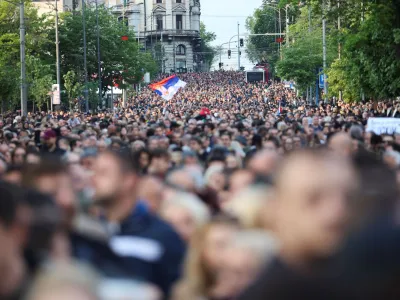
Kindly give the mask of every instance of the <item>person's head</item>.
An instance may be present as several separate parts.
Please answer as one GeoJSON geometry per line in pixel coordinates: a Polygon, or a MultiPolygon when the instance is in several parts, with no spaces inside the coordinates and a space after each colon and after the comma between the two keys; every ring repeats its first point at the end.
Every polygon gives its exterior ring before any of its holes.
{"type": "Polygon", "coordinates": [[[172,225],[185,241],[189,241],[195,231],[200,228],[206,225],[211,216],[209,209],[198,197],[188,193],[177,193],[173,198],[167,199],[163,202],[160,213],[163,218],[172,225]]]}
{"type": "Polygon", "coordinates": [[[232,218],[224,215],[220,215],[215,217],[204,226],[196,231],[190,241],[190,247],[186,259],[183,280],[181,284],[182,289],[178,287],[177,299],[195,299],[200,296],[208,295],[209,289],[215,284],[217,277],[217,272],[221,270],[224,253],[224,251],[233,238],[235,233],[239,230],[238,223],[232,218]]]}
{"type": "Polygon", "coordinates": [[[105,207],[112,207],[116,205],[121,201],[129,199],[133,200],[135,197],[136,188],[139,181],[138,172],[138,167],[131,153],[128,149],[124,149],[118,152],[112,151],[106,151],[98,155],[93,166],[93,173],[94,171],[92,182],[94,190],[94,199],[96,203],[105,207]]]}
{"type": "Polygon", "coordinates": [[[232,170],[238,169],[242,167],[242,162],[241,158],[234,154],[235,153],[231,153],[226,156],[225,164],[226,162],[226,168],[232,170]]]}
{"type": "Polygon", "coordinates": [[[26,154],[26,150],[22,147],[17,147],[13,150],[12,155],[12,163],[15,165],[21,165],[25,162],[26,154]]]}
{"type": "Polygon", "coordinates": [[[133,153],[137,161],[137,164],[142,172],[147,170],[148,167],[150,163],[150,154],[148,150],[143,148],[133,153]]]}
{"type": "Polygon", "coordinates": [[[66,137],[70,132],[69,128],[67,126],[64,126],[60,127],[60,132],[61,136],[66,137]]]}
{"type": "Polygon", "coordinates": [[[75,196],[72,190],[72,182],[65,164],[59,160],[50,156],[48,157],[43,157],[39,164],[29,165],[24,169],[22,179],[22,186],[35,189],[41,192],[52,196],[61,207],[68,210],[72,210],[75,206],[75,196]]]}
{"type": "Polygon", "coordinates": [[[217,276],[217,283],[224,285],[225,295],[226,298],[235,298],[247,288],[258,276],[263,266],[269,263],[278,251],[279,247],[278,241],[272,235],[260,230],[245,230],[235,233],[233,237],[228,244],[223,255],[221,268],[217,276]]]}
{"type": "Polygon", "coordinates": [[[164,187],[163,183],[159,178],[152,176],[147,176],[142,179],[140,185],[138,188],[137,197],[146,203],[151,211],[155,213],[159,211],[162,201],[164,187]]]}
{"type": "Polygon", "coordinates": [[[153,136],[149,138],[148,143],[148,148],[151,152],[152,151],[158,148],[159,147],[158,143],[159,145],[159,138],[155,136],[153,136]]]}
{"type": "Polygon", "coordinates": [[[43,133],[42,140],[45,145],[49,147],[52,147],[56,145],[57,139],[57,135],[55,131],[51,129],[48,129],[43,133]]]}
{"type": "Polygon", "coordinates": [[[221,141],[223,146],[227,148],[230,148],[231,146],[232,138],[231,140],[231,135],[229,133],[225,133],[221,135],[221,141]]]}
{"type": "Polygon", "coordinates": [[[196,119],[190,119],[188,122],[188,127],[190,131],[194,131],[195,130],[197,126],[197,122],[196,119]]]}
{"type": "Polygon", "coordinates": [[[98,287],[99,281],[98,275],[88,267],[74,262],[73,264],[69,263],[60,263],[51,265],[46,269],[41,270],[35,279],[31,288],[28,294],[27,300],[65,300],[69,299],[84,300],[97,300],[98,287]]]}
{"type": "Polygon", "coordinates": [[[315,126],[319,126],[319,117],[318,116],[314,116],[312,120],[312,125],[315,126]]]}
{"type": "Polygon", "coordinates": [[[284,149],[286,153],[292,151],[294,149],[293,145],[294,147],[293,143],[293,139],[288,137],[284,142],[283,147],[284,145],[284,149]]]}
{"type": "Polygon", "coordinates": [[[195,137],[192,137],[190,140],[189,145],[190,149],[195,152],[196,152],[196,153],[201,151],[201,149],[202,143],[200,139],[195,137]]]}
{"type": "Polygon", "coordinates": [[[213,165],[215,166],[210,166],[206,171],[204,176],[205,184],[209,187],[213,189],[214,191],[219,192],[223,191],[225,186],[226,186],[226,180],[224,172],[224,166],[222,165],[213,165]]]}
{"type": "Polygon", "coordinates": [[[279,143],[278,139],[274,137],[271,137],[269,138],[263,142],[263,148],[266,150],[270,151],[277,152],[279,148],[279,143]]]}
{"type": "Polygon", "coordinates": [[[345,235],[349,219],[349,203],[352,192],[357,188],[357,178],[350,163],[344,158],[328,151],[310,151],[295,152],[287,157],[281,166],[276,178],[274,203],[275,207],[274,224],[279,239],[282,243],[282,255],[289,263],[300,264],[310,262],[314,259],[331,255],[340,247],[345,235]]]}
{"type": "Polygon", "coordinates": [[[225,203],[223,207],[224,211],[237,218],[243,228],[252,229],[263,228],[267,223],[268,225],[272,220],[263,220],[267,215],[263,213],[267,208],[271,199],[271,193],[270,189],[266,186],[262,185],[251,185],[245,188],[244,188],[231,196],[229,200],[225,203]]]}
{"type": "Polygon", "coordinates": [[[36,164],[40,163],[40,155],[36,148],[29,148],[28,147],[26,156],[25,161],[28,164],[36,164]]]}
{"type": "Polygon", "coordinates": [[[167,172],[170,166],[170,156],[168,151],[164,149],[155,149],[155,150],[151,152],[151,160],[148,172],[154,175],[159,175],[164,176],[167,172]]]}
{"type": "Polygon", "coordinates": [[[334,134],[329,138],[328,143],[328,147],[337,154],[345,157],[349,157],[352,155],[353,151],[353,143],[350,136],[347,133],[343,132],[339,132],[334,134]]]}

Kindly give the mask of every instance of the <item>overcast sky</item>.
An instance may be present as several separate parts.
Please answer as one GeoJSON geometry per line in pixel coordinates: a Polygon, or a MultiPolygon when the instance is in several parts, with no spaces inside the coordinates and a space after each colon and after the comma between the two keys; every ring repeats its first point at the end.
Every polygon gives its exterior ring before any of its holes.
{"type": "MultiPolygon", "coordinates": [[[[237,34],[237,24],[239,21],[240,27],[240,33],[246,32],[245,25],[246,18],[252,14],[256,8],[257,8],[262,4],[262,0],[201,0],[201,19],[205,24],[207,29],[216,33],[217,38],[214,44],[219,46],[223,43],[228,42],[231,37],[237,34]]],[[[227,49],[222,56],[222,61],[225,67],[229,69],[230,67],[237,68],[237,56],[233,55],[231,59],[227,59],[227,49]]],[[[245,58],[245,52],[242,48],[241,65],[248,69],[254,65],[245,58]]],[[[236,44],[231,43],[231,47],[236,48],[236,44]]],[[[228,43],[222,47],[228,47],[228,43]]],[[[219,59],[215,66],[219,67],[218,66],[219,59]]],[[[236,40],[236,37],[231,40],[236,40]]]]}

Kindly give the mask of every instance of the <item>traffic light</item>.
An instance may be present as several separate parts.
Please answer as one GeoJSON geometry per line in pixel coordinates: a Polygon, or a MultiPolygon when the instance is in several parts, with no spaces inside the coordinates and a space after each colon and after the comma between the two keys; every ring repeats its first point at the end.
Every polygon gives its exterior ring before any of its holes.
{"type": "Polygon", "coordinates": [[[239,51],[239,55],[241,56],[241,51],[239,51]]]}
{"type": "Polygon", "coordinates": [[[228,50],[228,57],[230,60],[231,56],[231,50],[228,50]]]}
{"type": "Polygon", "coordinates": [[[244,40],[242,37],[240,40],[240,47],[243,47],[244,45],[244,40]]]}
{"type": "Polygon", "coordinates": [[[223,68],[222,67],[222,63],[220,61],[219,65],[219,69],[223,68]]]}

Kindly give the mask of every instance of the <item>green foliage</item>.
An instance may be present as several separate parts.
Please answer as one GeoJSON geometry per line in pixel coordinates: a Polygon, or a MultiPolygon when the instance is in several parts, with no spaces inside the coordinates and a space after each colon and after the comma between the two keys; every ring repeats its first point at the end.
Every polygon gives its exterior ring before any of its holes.
{"type": "MultiPolygon", "coordinates": [[[[270,61],[275,60],[278,55],[279,45],[276,41],[276,36],[253,36],[249,38],[247,43],[247,47],[246,51],[250,60],[254,63],[257,63],[263,60],[266,61],[270,61]]],[[[246,20],[246,27],[249,31],[252,34],[271,33],[275,33],[279,32],[279,20],[277,16],[277,12],[273,8],[266,6],[261,7],[263,8],[256,9],[253,15],[246,20]]]]}
{"type": "MultiPolygon", "coordinates": [[[[341,90],[345,101],[359,101],[363,93],[367,98],[378,99],[384,99],[396,97],[400,94],[400,2],[396,0],[378,0],[374,1],[360,0],[333,0],[329,1],[317,0],[307,0],[303,3],[312,7],[313,19],[317,18],[320,21],[324,15],[331,29],[328,33],[328,47],[337,47],[340,41],[341,47],[341,57],[329,61],[327,73],[330,95],[337,96],[341,90]],[[338,20],[339,16],[341,28],[339,31],[331,30],[338,27],[338,20]]],[[[295,6],[299,3],[295,0],[285,0],[295,6]]],[[[317,29],[321,30],[319,24],[317,29]]]]}
{"type": "MultiPolygon", "coordinates": [[[[125,88],[127,85],[139,82],[143,76],[145,66],[140,61],[141,53],[139,53],[138,44],[133,31],[121,22],[104,7],[100,6],[98,10],[99,18],[100,41],[101,63],[102,74],[101,75],[103,91],[104,94],[114,82],[118,83],[120,87],[125,88]],[[123,41],[120,37],[127,36],[129,40],[123,41]]],[[[66,13],[61,16],[61,22],[59,28],[61,67],[61,73],[65,74],[72,69],[82,80],[84,75],[83,62],[83,37],[82,12],[66,13]]],[[[88,78],[90,82],[98,80],[97,34],[96,19],[96,11],[94,7],[87,6],[85,12],[86,35],[87,45],[87,66],[88,78]]]]}
{"type": "Polygon", "coordinates": [[[80,82],[78,77],[76,73],[72,70],[70,70],[63,76],[64,80],[64,86],[68,96],[68,100],[70,111],[75,98],[76,99],[81,94],[83,87],[82,83],[80,82]]]}
{"type": "Polygon", "coordinates": [[[50,66],[45,64],[40,58],[30,55],[26,57],[26,64],[28,91],[28,99],[33,100],[39,109],[40,109],[48,102],[49,98],[49,94],[53,82],[53,78],[50,66]]]}
{"type": "MultiPolygon", "coordinates": [[[[13,109],[19,106],[20,100],[20,50],[19,19],[19,10],[18,1],[15,1],[16,5],[2,0],[0,3],[0,100],[2,103],[2,110],[13,109]]],[[[46,53],[42,51],[43,45],[47,43],[47,31],[51,27],[49,22],[45,16],[38,16],[37,11],[29,1],[25,1],[26,53],[27,82],[28,88],[29,100],[35,101],[38,105],[44,101],[47,93],[51,88],[53,69],[48,64],[46,60],[46,53]]]]}
{"type": "Polygon", "coordinates": [[[201,50],[204,54],[203,53],[204,60],[210,68],[218,52],[217,51],[211,44],[216,38],[216,33],[207,31],[205,24],[201,22],[200,26],[201,50]]]}
{"type": "MultiPolygon", "coordinates": [[[[282,78],[295,80],[296,83],[300,90],[304,90],[309,86],[315,83],[317,71],[323,64],[323,55],[322,51],[323,47],[322,42],[322,30],[319,26],[320,19],[316,18],[313,18],[310,25],[307,8],[302,8],[301,13],[296,23],[290,26],[290,30],[291,42],[289,47],[284,47],[283,52],[283,59],[277,63],[277,69],[278,75],[282,78]]],[[[337,55],[337,50],[336,35],[334,29],[328,27],[328,32],[330,33],[327,44],[327,57],[328,65],[332,62],[337,55]]]]}

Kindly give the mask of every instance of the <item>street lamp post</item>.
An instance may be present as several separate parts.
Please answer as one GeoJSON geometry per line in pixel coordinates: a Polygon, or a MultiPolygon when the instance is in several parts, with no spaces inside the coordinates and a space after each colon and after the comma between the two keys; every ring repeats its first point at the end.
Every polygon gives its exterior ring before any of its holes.
{"type": "Polygon", "coordinates": [[[327,66],[326,39],[326,26],[325,7],[325,0],[323,2],[323,18],[322,22],[323,38],[323,66],[324,90],[324,97],[325,101],[327,100],[327,96],[328,92],[326,72],[327,66]]]}
{"type": "Polygon", "coordinates": [[[238,56],[238,71],[240,71],[240,25],[238,21],[238,35],[237,44],[238,54],[237,52],[238,56]]]}
{"type": "Polygon", "coordinates": [[[98,5],[98,0],[95,1],[96,15],[96,25],[97,33],[96,31],[97,37],[97,48],[98,68],[98,83],[99,95],[98,93],[99,101],[99,107],[102,103],[102,86],[101,61],[100,42],[100,33],[99,24],[98,5]]]}
{"type": "Polygon", "coordinates": [[[85,14],[85,0],[82,0],[82,12],[83,32],[83,43],[84,71],[84,79],[85,85],[84,89],[85,105],[85,109],[87,113],[89,110],[88,90],[88,83],[87,64],[87,52],[86,33],[85,14]]]}
{"type": "MultiPolygon", "coordinates": [[[[59,39],[58,20],[58,5],[57,1],[59,0],[55,0],[55,12],[56,14],[55,23],[56,47],[56,77],[58,89],[57,88],[56,93],[58,93],[58,97],[60,97],[61,83],[60,74],[60,69],[59,50],[59,39]]],[[[54,95],[53,98],[51,100],[51,111],[53,111],[53,105],[54,95]]]]}
{"type": "Polygon", "coordinates": [[[25,51],[25,31],[24,0],[21,0],[19,6],[20,4],[20,53],[21,75],[21,116],[26,116],[27,114],[27,97],[26,76],[26,72],[25,51]]]}

